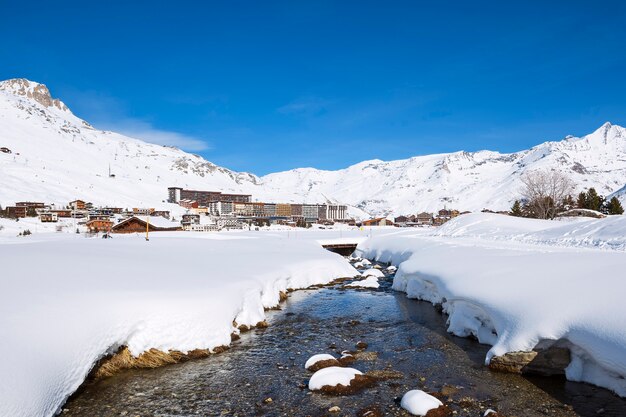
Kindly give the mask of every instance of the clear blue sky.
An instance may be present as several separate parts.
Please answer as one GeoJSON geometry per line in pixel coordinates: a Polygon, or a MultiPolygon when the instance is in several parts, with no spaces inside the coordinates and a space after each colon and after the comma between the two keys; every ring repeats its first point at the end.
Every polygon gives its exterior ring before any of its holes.
{"type": "Polygon", "coordinates": [[[385,1],[175,1],[161,4],[157,1],[37,2],[0,0],[0,79],[23,77],[44,83],[78,115],[99,127],[139,135],[158,143],[173,143],[232,169],[260,174],[304,166],[335,170],[366,159],[398,159],[427,153],[488,149],[511,152],[549,140],[589,133],[606,121],[626,126],[626,1],[507,2],[385,1]]]}

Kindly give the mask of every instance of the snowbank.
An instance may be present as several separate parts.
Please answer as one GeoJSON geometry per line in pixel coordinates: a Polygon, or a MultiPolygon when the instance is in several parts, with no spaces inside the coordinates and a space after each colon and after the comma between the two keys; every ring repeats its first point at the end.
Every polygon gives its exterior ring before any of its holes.
{"type": "Polygon", "coordinates": [[[0,331],[0,414],[10,416],[49,416],[57,412],[68,396],[77,389],[98,359],[125,344],[135,356],[151,348],[163,351],[175,350],[186,352],[196,349],[210,349],[230,343],[230,334],[237,331],[233,324],[252,326],[265,319],[264,309],[279,303],[279,292],[329,282],[336,278],[358,275],[345,259],[322,248],[312,239],[286,239],[284,235],[259,232],[231,233],[205,233],[164,232],[151,234],[149,242],[134,235],[117,235],[112,239],[87,238],[74,234],[42,234],[20,238],[0,239],[0,331]]]}
{"type": "Polygon", "coordinates": [[[626,257],[619,236],[626,227],[626,216],[618,216],[604,219],[567,222],[538,221],[495,215],[476,214],[458,217],[434,233],[409,231],[391,236],[376,237],[359,245],[356,255],[398,265],[392,288],[406,293],[410,297],[441,304],[449,317],[449,331],[459,336],[475,335],[482,343],[493,345],[485,361],[508,352],[529,351],[538,346],[544,348],[556,343],[571,349],[572,361],[565,371],[568,379],[588,382],[608,388],[626,397],[626,306],[623,301],[626,285],[623,274],[626,269],[626,257]]]}

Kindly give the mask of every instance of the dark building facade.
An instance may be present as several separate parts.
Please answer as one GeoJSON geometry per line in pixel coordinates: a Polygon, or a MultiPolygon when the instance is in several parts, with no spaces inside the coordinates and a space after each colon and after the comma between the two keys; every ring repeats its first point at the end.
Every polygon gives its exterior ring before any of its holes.
{"type": "Polygon", "coordinates": [[[247,203],[251,202],[251,195],[237,194],[226,194],[216,191],[185,190],[179,187],[168,187],[168,202],[173,203],[177,203],[181,200],[192,200],[197,202],[201,206],[207,206],[212,202],[228,202],[247,203]]]}

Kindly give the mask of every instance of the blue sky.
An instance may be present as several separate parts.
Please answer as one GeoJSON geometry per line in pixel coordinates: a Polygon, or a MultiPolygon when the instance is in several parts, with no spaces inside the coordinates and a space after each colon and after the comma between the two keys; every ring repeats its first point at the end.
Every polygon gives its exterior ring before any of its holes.
{"type": "Polygon", "coordinates": [[[260,174],[306,166],[335,170],[366,159],[398,159],[428,153],[488,149],[510,152],[566,136],[588,134],[606,121],[626,126],[626,2],[562,2],[330,1],[177,1],[37,2],[0,0],[3,17],[0,27],[0,79],[23,77],[44,83],[78,115],[99,127],[139,136],[157,143],[174,144],[232,169],[260,174]]]}

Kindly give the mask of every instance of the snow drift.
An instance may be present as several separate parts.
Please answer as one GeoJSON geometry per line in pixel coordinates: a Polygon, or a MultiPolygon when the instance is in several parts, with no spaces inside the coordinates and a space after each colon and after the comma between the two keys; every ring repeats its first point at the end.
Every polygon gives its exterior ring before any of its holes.
{"type": "Polygon", "coordinates": [[[357,276],[358,272],[343,258],[323,249],[312,239],[287,239],[286,234],[263,232],[249,233],[189,234],[173,232],[152,235],[149,242],[135,235],[117,236],[113,239],[90,239],[74,234],[52,234],[0,240],[0,330],[0,414],[10,416],[49,416],[57,412],[68,396],[78,388],[98,359],[126,345],[134,356],[152,348],[166,352],[172,350],[186,352],[196,349],[209,349],[230,344],[230,334],[238,331],[234,324],[252,326],[265,319],[264,308],[275,306],[279,301],[279,292],[329,282],[335,278],[357,276]]]}
{"type": "Polygon", "coordinates": [[[597,220],[578,220],[566,222],[531,220],[497,215],[476,214],[461,216],[439,229],[416,231],[411,230],[398,234],[371,238],[357,247],[357,255],[398,265],[392,288],[406,293],[410,297],[441,304],[448,315],[449,331],[459,336],[476,336],[480,342],[492,345],[485,362],[509,352],[529,351],[536,347],[563,346],[570,349],[572,359],[565,371],[569,380],[589,382],[612,390],[622,396],[626,396],[626,307],[623,298],[626,288],[623,273],[626,269],[626,255],[623,230],[626,225],[626,215],[597,220]]]}

